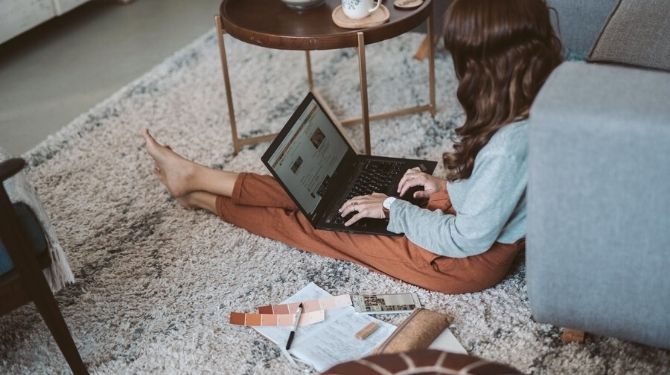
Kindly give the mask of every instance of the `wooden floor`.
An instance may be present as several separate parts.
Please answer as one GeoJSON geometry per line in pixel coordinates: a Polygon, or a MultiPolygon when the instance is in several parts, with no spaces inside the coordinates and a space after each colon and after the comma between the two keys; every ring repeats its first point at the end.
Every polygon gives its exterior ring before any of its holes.
{"type": "Polygon", "coordinates": [[[218,11],[219,0],[137,0],[127,5],[115,0],[98,0],[87,3],[60,17],[51,20],[5,43],[0,45],[0,146],[17,155],[25,152],[90,108],[214,26],[213,17],[218,11]]]}

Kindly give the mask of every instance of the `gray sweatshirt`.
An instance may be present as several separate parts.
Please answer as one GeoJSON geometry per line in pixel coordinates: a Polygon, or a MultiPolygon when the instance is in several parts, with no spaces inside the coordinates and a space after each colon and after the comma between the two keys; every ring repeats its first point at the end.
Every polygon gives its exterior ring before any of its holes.
{"type": "Polygon", "coordinates": [[[486,251],[496,242],[511,244],[524,237],[526,233],[526,201],[528,140],[527,135],[527,121],[521,121],[507,125],[498,131],[480,151],[475,158],[474,170],[470,178],[448,183],[447,188],[452,204],[458,215],[447,214],[439,210],[431,211],[398,199],[390,206],[390,219],[387,229],[395,233],[404,233],[410,241],[435,254],[457,258],[461,258],[480,254],[486,251]]]}

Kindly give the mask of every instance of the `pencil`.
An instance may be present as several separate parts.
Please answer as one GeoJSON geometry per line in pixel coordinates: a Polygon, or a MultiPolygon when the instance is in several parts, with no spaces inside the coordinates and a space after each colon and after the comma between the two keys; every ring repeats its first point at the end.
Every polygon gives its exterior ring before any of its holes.
{"type": "Polygon", "coordinates": [[[300,319],[303,309],[303,305],[301,302],[296,313],[295,321],[294,326],[291,332],[290,333],[286,346],[286,350],[289,350],[291,346],[293,340],[299,324],[300,319]]]}

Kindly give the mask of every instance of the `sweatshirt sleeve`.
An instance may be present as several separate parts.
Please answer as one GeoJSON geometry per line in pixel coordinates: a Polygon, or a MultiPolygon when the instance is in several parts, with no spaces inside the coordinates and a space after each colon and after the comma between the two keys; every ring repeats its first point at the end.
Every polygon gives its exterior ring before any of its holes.
{"type": "Polygon", "coordinates": [[[488,155],[477,163],[471,177],[472,181],[462,206],[456,215],[447,214],[439,210],[432,211],[413,205],[406,201],[396,200],[390,207],[390,219],[387,229],[395,233],[404,233],[410,241],[438,255],[460,258],[481,254],[489,249],[498,238],[525,192],[527,181],[527,167],[525,158],[505,155],[488,155]]]}

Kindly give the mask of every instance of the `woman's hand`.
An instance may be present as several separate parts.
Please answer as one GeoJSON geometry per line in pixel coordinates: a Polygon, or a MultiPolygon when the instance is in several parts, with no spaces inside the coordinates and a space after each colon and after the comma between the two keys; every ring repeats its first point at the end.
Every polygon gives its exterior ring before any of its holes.
{"type": "Polygon", "coordinates": [[[345,217],[351,213],[356,212],[344,225],[349,226],[363,218],[370,218],[381,219],[386,218],[383,207],[383,202],[387,197],[387,195],[380,193],[374,193],[369,195],[355,197],[345,202],[339,210],[342,217],[345,217]]]}
{"type": "Polygon", "coordinates": [[[406,171],[399,183],[397,191],[401,197],[411,188],[417,186],[422,186],[424,191],[416,191],[414,194],[414,198],[427,198],[431,195],[441,190],[445,185],[445,180],[439,178],[423,172],[417,167],[415,167],[406,171]]]}

